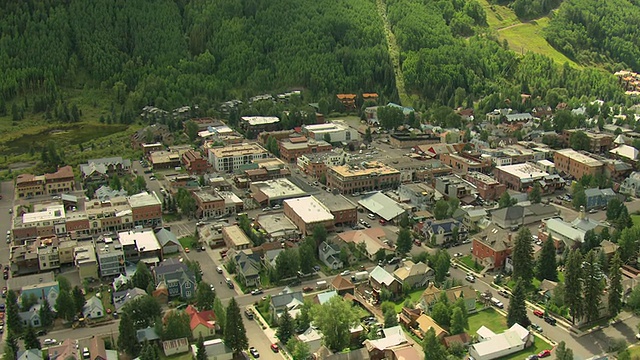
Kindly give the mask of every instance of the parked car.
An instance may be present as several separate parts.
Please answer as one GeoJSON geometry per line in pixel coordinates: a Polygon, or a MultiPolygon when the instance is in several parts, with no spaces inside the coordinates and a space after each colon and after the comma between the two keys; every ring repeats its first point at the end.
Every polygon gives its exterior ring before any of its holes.
{"type": "Polygon", "coordinates": [[[347,276],[351,273],[350,272],[349,270],[346,270],[342,272],[339,274],[342,276],[347,276]]]}
{"type": "Polygon", "coordinates": [[[421,240],[415,239],[414,242],[415,245],[419,247],[423,244],[419,241],[421,240]]]}
{"type": "Polygon", "coordinates": [[[225,281],[227,285],[230,289],[233,289],[234,287],[234,285],[231,279],[230,278],[226,278],[225,281]]]}
{"type": "Polygon", "coordinates": [[[465,281],[466,280],[469,282],[474,283],[475,281],[475,277],[472,275],[468,275],[465,277],[465,281]]]}
{"type": "Polygon", "coordinates": [[[45,339],[43,343],[45,345],[55,345],[57,343],[56,339],[45,339]]]}
{"type": "Polygon", "coordinates": [[[313,291],[313,287],[307,286],[303,288],[303,292],[309,292],[313,291]]]}
{"type": "Polygon", "coordinates": [[[254,316],[254,314],[252,310],[250,309],[246,309],[245,311],[245,315],[249,320],[253,320],[254,316]]]}
{"type": "Polygon", "coordinates": [[[263,290],[261,289],[255,289],[251,291],[251,295],[258,295],[263,294],[263,290]]]}
{"type": "Polygon", "coordinates": [[[534,355],[530,355],[525,359],[528,360],[538,360],[539,358],[537,354],[532,354],[534,355]]]}
{"type": "Polygon", "coordinates": [[[540,358],[549,357],[551,355],[551,351],[547,349],[544,350],[539,353],[538,352],[538,357],[540,358]]]}
{"type": "Polygon", "coordinates": [[[274,353],[278,353],[279,352],[279,348],[277,344],[271,344],[270,349],[271,347],[271,349],[274,353]]]}
{"type": "Polygon", "coordinates": [[[258,350],[254,347],[250,347],[249,350],[250,354],[255,358],[259,358],[260,356],[258,350]]]}
{"type": "Polygon", "coordinates": [[[538,317],[540,318],[544,318],[544,312],[540,310],[537,309],[533,311],[533,314],[538,317]]]}
{"type": "Polygon", "coordinates": [[[218,274],[222,274],[223,272],[223,270],[221,266],[217,266],[216,271],[218,274]]]}
{"type": "Polygon", "coordinates": [[[510,294],[505,290],[502,290],[498,291],[498,294],[506,298],[509,298],[510,296],[510,294]]]}
{"type": "Polygon", "coordinates": [[[556,319],[552,317],[548,316],[545,316],[544,319],[544,321],[551,325],[555,326],[556,324],[556,319]]]}
{"type": "Polygon", "coordinates": [[[535,324],[531,324],[531,328],[536,331],[540,333],[543,331],[542,329],[539,325],[535,324]]]}

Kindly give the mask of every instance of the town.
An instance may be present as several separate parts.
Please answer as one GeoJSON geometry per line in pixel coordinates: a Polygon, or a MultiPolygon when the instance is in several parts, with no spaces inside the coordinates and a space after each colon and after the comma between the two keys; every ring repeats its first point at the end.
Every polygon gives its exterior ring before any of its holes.
{"type": "Polygon", "coordinates": [[[0,203],[0,231],[7,231],[0,258],[3,275],[0,331],[6,348],[14,349],[17,359],[211,359],[254,358],[307,360],[380,359],[593,359],[640,354],[639,334],[640,288],[639,246],[640,230],[640,133],[626,124],[631,111],[638,120],[638,108],[617,113],[597,100],[572,107],[565,103],[533,107],[527,114],[503,107],[478,116],[472,108],[443,109],[441,124],[433,124],[409,107],[382,102],[375,93],[337,94],[334,100],[343,113],[329,117],[324,104],[310,104],[317,112],[254,115],[256,109],[302,100],[300,91],[223,102],[219,117],[192,117],[190,106],[171,111],[145,106],[140,117],[145,125],[129,139],[138,156],[89,159],[76,167],[63,164],[41,174],[17,174],[15,181],[2,183],[0,203]],[[178,131],[164,124],[166,117],[181,118],[178,131]],[[304,118],[303,125],[292,127],[285,124],[293,115],[304,118]],[[613,124],[602,119],[613,113],[613,124]]]}

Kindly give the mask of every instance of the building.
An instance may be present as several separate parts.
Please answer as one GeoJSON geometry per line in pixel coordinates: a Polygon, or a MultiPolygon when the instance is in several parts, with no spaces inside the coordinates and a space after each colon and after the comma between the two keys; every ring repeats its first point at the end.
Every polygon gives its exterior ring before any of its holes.
{"type": "Polygon", "coordinates": [[[430,329],[434,330],[436,338],[441,341],[444,337],[450,335],[447,331],[441,327],[429,316],[425,314],[421,314],[416,320],[416,329],[415,333],[419,338],[423,339],[426,334],[430,329]]]}
{"type": "MultiPolygon", "coordinates": [[[[222,339],[214,339],[210,340],[204,341],[204,346],[207,360],[233,360],[233,350],[228,347],[224,343],[222,339]]],[[[197,347],[194,343],[191,347],[191,351],[194,358],[196,358],[198,352],[197,347]]]]}
{"type": "Polygon", "coordinates": [[[61,343],[57,345],[49,346],[48,353],[49,359],[54,360],[58,360],[77,359],[79,351],[76,347],[76,343],[74,339],[69,338],[65,340],[61,343]]]}
{"type": "Polygon", "coordinates": [[[207,172],[210,166],[206,158],[203,157],[200,153],[190,149],[183,153],[181,158],[182,164],[189,174],[203,174],[207,172]]]}
{"type": "Polygon", "coordinates": [[[395,270],[393,274],[403,285],[412,288],[422,287],[426,286],[434,279],[435,273],[430,267],[422,262],[415,263],[411,260],[407,260],[397,269],[395,270]]]}
{"type": "Polygon", "coordinates": [[[418,209],[423,210],[430,209],[435,203],[438,199],[435,189],[428,185],[424,183],[411,183],[409,184],[401,184],[399,188],[399,197],[402,199],[408,199],[411,204],[418,209]]]}
{"type": "Polygon", "coordinates": [[[98,200],[101,202],[107,202],[113,198],[122,197],[126,197],[128,193],[125,189],[117,190],[112,189],[108,186],[102,184],[95,192],[93,198],[98,200]]]}
{"type": "Polygon", "coordinates": [[[163,352],[166,357],[170,357],[173,355],[184,353],[190,351],[189,340],[185,337],[172,340],[167,340],[162,342],[162,346],[163,352]]]}
{"type": "Polygon", "coordinates": [[[462,152],[455,154],[449,154],[445,153],[440,155],[440,161],[454,169],[455,172],[466,174],[472,172],[481,172],[485,173],[491,169],[492,165],[491,160],[483,158],[479,156],[475,156],[471,154],[462,152]]]}
{"type": "Polygon", "coordinates": [[[358,192],[363,192],[379,190],[391,188],[396,188],[400,183],[400,171],[376,161],[371,162],[363,162],[359,166],[347,165],[330,167],[327,172],[327,187],[336,189],[343,194],[352,194],[358,192]]]}
{"type": "Polygon", "coordinates": [[[192,195],[196,202],[196,210],[195,214],[197,218],[202,219],[207,219],[216,217],[225,214],[225,202],[223,198],[214,193],[203,190],[193,192],[192,195]]]}
{"type": "Polygon", "coordinates": [[[94,319],[98,319],[104,317],[105,315],[104,307],[101,299],[94,295],[89,299],[86,302],[84,306],[82,311],[84,318],[94,319]]]}
{"type": "Polygon", "coordinates": [[[236,184],[241,188],[247,188],[250,182],[271,180],[285,177],[291,175],[290,170],[286,167],[286,163],[277,158],[266,158],[268,159],[255,160],[253,164],[255,167],[248,165],[246,166],[242,176],[236,176],[236,184]]]}
{"type": "MultiPolygon", "coordinates": [[[[286,292],[283,292],[277,295],[271,296],[270,301],[269,314],[278,320],[284,311],[288,311],[290,314],[301,308],[304,302],[303,297],[303,293],[300,291],[290,291],[286,292]]],[[[293,315],[292,318],[296,318],[293,315]]]]}
{"type": "Polygon", "coordinates": [[[302,133],[310,139],[321,140],[331,143],[347,143],[359,140],[359,135],[356,129],[351,128],[343,122],[339,121],[335,121],[331,123],[306,125],[302,125],[302,133]]]}
{"type": "Polygon", "coordinates": [[[447,199],[455,198],[460,200],[461,203],[466,204],[473,203],[476,199],[478,194],[476,189],[473,185],[456,175],[445,176],[437,177],[435,181],[435,189],[447,199]]]}
{"type": "Polygon", "coordinates": [[[161,143],[156,142],[154,143],[145,143],[141,144],[141,145],[143,152],[143,156],[148,159],[149,159],[149,155],[153,152],[161,151],[165,148],[163,144],[161,143]]]}
{"type": "Polygon", "coordinates": [[[297,160],[297,158],[306,154],[312,154],[326,152],[332,150],[332,145],[321,138],[317,140],[313,138],[308,139],[305,137],[296,137],[282,140],[279,143],[280,158],[288,162],[293,162],[297,160]]]}
{"type": "Polygon", "coordinates": [[[488,175],[482,173],[476,172],[470,172],[465,175],[465,180],[474,185],[476,190],[481,198],[486,201],[494,201],[498,200],[501,196],[507,189],[505,184],[502,184],[494,178],[488,175]]]}
{"type": "Polygon", "coordinates": [[[252,183],[250,187],[254,200],[262,206],[266,206],[281,205],[284,200],[306,196],[308,193],[301,189],[286,178],[277,179],[252,183]]]}
{"type": "Polygon", "coordinates": [[[17,360],[42,360],[42,351],[39,349],[26,349],[23,351],[19,351],[17,355],[17,360]]]}
{"type": "Polygon", "coordinates": [[[234,252],[232,256],[234,263],[235,261],[237,274],[236,280],[244,284],[245,287],[258,287],[261,283],[260,279],[261,259],[259,254],[249,250],[241,250],[243,251],[234,252]]]}
{"type": "Polygon", "coordinates": [[[336,292],[339,296],[343,296],[347,294],[355,295],[355,287],[353,283],[348,279],[338,274],[331,283],[331,289],[336,292]]]}
{"type": "Polygon", "coordinates": [[[166,285],[169,297],[179,297],[188,299],[195,295],[196,287],[196,280],[195,275],[186,265],[175,258],[171,258],[160,262],[153,270],[156,288],[162,284],[166,285]]]}
{"type": "Polygon", "coordinates": [[[334,227],[334,216],[324,205],[313,196],[284,200],[284,213],[298,228],[303,235],[307,235],[312,234],[315,227],[320,226],[325,228],[330,232],[334,227]]]}
{"type": "Polygon", "coordinates": [[[334,216],[334,225],[336,226],[351,225],[357,223],[357,206],[353,202],[343,195],[336,195],[326,192],[321,192],[313,196],[334,216]]]}
{"type": "Polygon", "coordinates": [[[506,330],[501,334],[496,334],[483,325],[477,332],[480,342],[472,344],[469,348],[469,353],[474,359],[481,360],[490,360],[504,357],[522,350],[534,343],[534,336],[527,329],[516,323],[510,328],[506,330]]]}
{"type": "Polygon", "coordinates": [[[605,189],[594,188],[590,189],[585,190],[586,203],[585,208],[588,210],[598,208],[602,208],[606,207],[610,200],[618,197],[614,191],[610,188],[605,189]]]}
{"type": "Polygon", "coordinates": [[[158,263],[163,259],[161,247],[152,229],[135,229],[118,233],[118,237],[126,258],[129,261],[133,262],[142,261],[150,265],[154,265],[158,263]]]}
{"type": "Polygon", "coordinates": [[[223,198],[224,202],[225,210],[224,214],[233,215],[242,212],[244,208],[244,202],[234,193],[230,191],[221,191],[219,190],[214,193],[223,198]]]}
{"type": "Polygon", "coordinates": [[[393,147],[403,149],[407,149],[415,147],[420,145],[437,144],[441,143],[441,139],[439,136],[431,134],[414,134],[406,132],[407,133],[394,133],[389,136],[389,144],[393,147]]]}
{"type": "Polygon", "coordinates": [[[219,147],[213,147],[208,150],[208,160],[210,164],[212,164],[214,170],[218,172],[225,172],[230,173],[240,169],[244,165],[250,164],[259,159],[265,159],[269,157],[269,152],[263,147],[256,143],[243,143],[241,144],[236,144],[219,147]]]}
{"type": "Polygon", "coordinates": [[[191,305],[188,305],[185,311],[189,315],[190,319],[190,327],[193,339],[197,339],[201,337],[204,339],[215,336],[216,329],[220,328],[216,323],[216,318],[215,313],[211,310],[199,311],[191,305]]]}
{"type": "Polygon", "coordinates": [[[586,231],[594,230],[598,235],[606,225],[598,221],[588,217],[583,206],[579,213],[578,217],[571,222],[567,222],[558,218],[552,218],[543,222],[543,226],[540,230],[538,236],[541,241],[546,241],[551,234],[556,244],[556,248],[560,249],[566,246],[566,247],[573,248],[578,243],[583,243],[586,231]]]}
{"type": "Polygon", "coordinates": [[[559,211],[553,205],[534,204],[527,206],[516,205],[491,211],[491,218],[493,223],[504,229],[516,229],[522,226],[530,225],[555,216],[559,214],[559,211]]]}
{"type": "Polygon", "coordinates": [[[98,265],[95,248],[93,244],[83,244],[83,245],[75,247],[74,252],[74,262],[76,269],[78,269],[80,280],[88,279],[99,279],[98,270],[98,265]]]}
{"type": "Polygon", "coordinates": [[[255,138],[259,133],[264,132],[275,131],[280,130],[280,119],[276,117],[270,116],[242,116],[239,125],[241,130],[244,131],[246,137],[250,139],[255,138]]]}
{"type": "Polygon", "coordinates": [[[549,174],[531,163],[522,163],[513,165],[497,166],[494,171],[494,176],[499,183],[504,184],[506,188],[515,190],[521,192],[533,186],[535,182],[545,179],[549,174]]]}
{"type": "Polygon", "coordinates": [[[103,244],[97,244],[96,248],[96,252],[100,277],[116,277],[121,274],[125,274],[125,259],[124,252],[121,245],[118,240],[107,238],[105,238],[103,244]]]}
{"type": "Polygon", "coordinates": [[[79,164],[82,180],[85,185],[89,184],[100,185],[107,184],[110,178],[117,176],[124,176],[130,173],[131,169],[131,160],[120,157],[110,157],[112,158],[91,159],[85,164],[79,164]]]}
{"type": "Polygon", "coordinates": [[[597,159],[571,149],[563,149],[557,151],[554,155],[554,163],[558,172],[570,175],[576,179],[580,179],[585,175],[595,176],[603,172],[603,163],[597,159]]]}
{"type": "Polygon", "coordinates": [[[295,239],[299,238],[300,233],[296,225],[287,217],[282,213],[272,213],[270,214],[264,214],[260,215],[256,218],[256,222],[268,237],[270,241],[278,241],[290,239],[295,239]]]}
{"type": "MultiPolygon", "coordinates": [[[[162,147],[162,143],[169,144],[173,143],[173,134],[167,125],[159,124],[160,123],[155,123],[139,130],[131,136],[131,143],[133,148],[136,149],[140,148],[144,146],[144,144],[155,143],[159,143],[162,147]]],[[[164,111],[159,109],[155,108],[155,110],[164,111]]]]}
{"type": "Polygon", "coordinates": [[[613,143],[615,136],[611,134],[603,133],[598,133],[590,131],[586,131],[578,129],[564,129],[562,135],[562,139],[566,147],[570,147],[570,139],[573,134],[577,132],[581,132],[587,135],[590,142],[590,146],[587,150],[592,153],[598,154],[602,154],[607,152],[613,147],[614,143],[613,143]]]}
{"type": "Polygon", "coordinates": [[[317,153],[305,154],[298,157],[296,161],[299,169],[306,174],[316,178],[319,178],[326,174],[328,168],[334,166],[340,166],[344,164],[346,159],[346,152],[339,148],[336,148],[335,150],[317,153]]]}
{"type": "Polygon", "coordinates": [[[467,239],[467,229],[458,221],[454,219],[443,219],[441,220],[427,220],[422,228],[422,231],[426,239],[431,242],[439,245],[451,242],[455,243],[467,239]]]}
{"type": "Polygon", "coordinates": [[[380,297],[380,292],[384,289],[389,290],[394,297],[398,296],[402,290],[402,285],[394,276],[387,272],[384,268],[380,266],[376,266],[369,275],[369,283],[373,290],[374,295],[379,299],[380,297]]]}
{"type": "Polygon", "coordinates": [[[512,234],[510,230],[502,229],[494,225],[490,225],[485,230],[473,236],[473,246],[472,257],[482,266],[489,269],[494,269],[498,270],[503,268],[507,258],[511,253],[513,246],[512,234]]]}
{"type": "Polygon", "coordinates": [[[318,251],[319,259],[328,267],[333,270],[341,269],[344,265],[342,260],[340,260],[340,254],[341,250],[340,247],[332,243],[326,241],[321,243],[318,247],[318,251]]]}
{"type": "Polygon", "coordinates": [[[626,178],[620,185],[619,191],[620,193],[637,197],[640,196],[640,172],[634,172],[626,178]]]}
{"type": "Polygon", "coordinates": [[[155,232],[156,238],[161,248],[161,251],[164,258],[164,255],[176,253],[180,250],[181,246],[175,234],[166,228],[163,228],[155,232]]]}
{"type": "Polygon", "coordinates": [[[379,227],[376,227],[363,230],[356,230],[346,231],[338,233],[338,240],[342,241],[345,244],[352,243],[357,246],[363,242],[366,249],[366,256],[372,261],[376,258],[376,254],[380,251],[384,251],[388,255],[393,254],[393,248],[389,245],[390,243],[383,229],[379,227]]]}
{"type": "Polygon", "coordinates": [[[247,236],[238,225],[230,225],[222,228],[222,233],[225,244],[229,249],[233,249],[237,251],[250,248],[251,244],[252,244],[250,240],[247,236]]]}
{"type": "Polygon", "coordinates": [[[120,311],[124,306],[134,300],[148,295],[145,290],[140,289],[136,287],[132,289],[128,289],[121,291],[113,293],[113,304],[116,310],[116,311],[120,311]]]}
{"type": "Polygon", "coordinates": [[[151,165],[154,170],[167,169],[173,169],[181,167],[181,158],[183,152],[179,151],[168,151],[162,150],[160,151],[154,151],[149,154],[149,158],[151,165]]]}
{"type": "Polygon", "coordinates": [[[47,173],[43,175],[21,174],[17,176],[15,186],[15,194],[16,198],[30,198],[35,196],[59,194],[62,193],[67,193],[75,190],[75,180],[72,167],[70,166],[66,166],[59,168],[55,173],[47,173]]]}
{"type": "Polygon", "coordinates": [[[355,109],[356,105],[356,101],[357,95],[355,94],[337,94],[336,96],[338,100],[345,108],[345,110],[351,110],[355,109]]]}

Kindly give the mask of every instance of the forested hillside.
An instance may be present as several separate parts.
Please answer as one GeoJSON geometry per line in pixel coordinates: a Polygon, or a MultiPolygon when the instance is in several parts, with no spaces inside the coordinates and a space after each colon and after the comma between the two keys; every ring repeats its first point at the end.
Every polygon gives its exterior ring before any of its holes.
{"type": "Polygon", "coordinates": [[[155,105],[164,108],[193,103],[205,103],[265,91],[304,87],[314,95],[332,94],[336,92],[376,91],[393,98],[394,86],[393,73],[386,50],[384,34],[372,0],[331,1],[325,0],[238,1],[234,0],[141,0],[137,1],[27,0],[0,4],[0,96],[5,101],[27,92],[37,91],[46,94],[47,102],[56,103],[57,86],[83,85],[113,89],[119,102],[136,110],[145,105],[155,105]]]}
{"type": "Polygon", "coordinates": [[[546,31],[546,38],[553,46],[578,62],[585,64],[617,63],[616,68],[630,67],[636,71],[640,71],[640,2],[636,0],[566,0],[552,19],[546,31]]]}
{"type": "Polygon", "coordinates": [[[508,5],[513,8],[514,11],[517,16],[522,19],[530,19],[539,17],[548,14],[553,9],[557,7],[563,0],[492,0],[489,2],[493,4],[508,5]]]}

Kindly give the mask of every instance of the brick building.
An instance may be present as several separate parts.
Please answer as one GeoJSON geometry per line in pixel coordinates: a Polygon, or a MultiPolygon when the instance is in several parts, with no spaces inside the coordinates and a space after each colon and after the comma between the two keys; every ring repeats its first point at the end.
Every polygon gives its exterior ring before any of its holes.
{"type": "Polygon", "coordinates": [[[549,175],[549,174],[531,163],[527,163],[523,164],[518,164],[501,166],[497,166],[494,171],[495,178],[499,183],[504,184],[506,188],[518,191],[523,191],[530,187],[532,187],[535,182],[543,179],[549,175]]]}
{"type": "Polygon", "coordinates": [[[188,150],[182,154],[182,163],[187,171],[191,174],[202,174],[206,173],[209,168],[209,164],[207,160],[200,153],[193,150],[188,150]]]}
{"type": "Polygon", "coordinates": [[[556,151],[554,155],[554,163],[557,171],[573,176],[576,179],[580,179],[585,175],[589,175],[594,176],[603,172],[604,164],[600,161],[590,156],[576,151],[572,149],[564,149],[556,151]]]}
{"type": "Polygon", "coordinates": [[[196,201],[196,218],[210,218],[224,214],[225,210],[225,202],[223,198],[215,194],[204,191],[199,191],[191,193],[196,201]]]}
{"type": "Polygon", "coordinates": [[[246,137],[250,139],[255,138],[259,133],[264,132],[280,130],[280,119],[276,117],[268,116],[243,116],[240,120],[239,126],[244,132],[246,137]]]}
{"type": "Polygon", "coordinates": [[[478,172],[470,172],[465,175],[465,179],[476,187],[479,195],[483,200],[490,201],[496,200],[500,198],[502,194],[506,191],[506,185],[502,184],[492,177],[478,172]]]}
{"type": "Polygon", "coordinates": [[[283,203],[284,205],[284,213],[298,228],[303,235],[308,235],[312,234],[315,227],[320,226],[324,227],[329,231],[334,228],[334,217],[328,209],[319,201],[313,196],[285,200],[283,203]]]}
{"type": "Polygon", "coordinates": [[[322,140],[308,139],[305,137],[297,137],[282,140],[279,142],[280,158],[288,162],[295,162],[297,158],[305,154],[309,154],[329,151],[332,149],[332,145],[322,140]]]}
{"type": "Polygon", "coordinates": [[[335,195],[325,192],[321,192],[313,196],[324,206],[325,206],[334,217],[334,225],[351,225],[357,223],[357,205],[343,195],[335,195]]]}
{"type": "Polygon", "coordinates": [[[47,173],[43,175],[21,174],[17,176],[15,187],[15,193],[17,198],[23,198],[44,195],[49,195],[70,192],[75,190],[75,180],[72,167],[70,166],[65,166],[60,168],[55,173],[47,173]]]}
{"type": "Polygon", "coordinates": [[[400,183],[400,171],[385,165],[379,162],[374,161],[372,162],[364,163],[360,166],[345,165],[341,166],[335,166],[328,169],[327,174],[327,186],[331,188],[337,189],[343,194],[351,194],[355,192],[362,192],[392,188],[396,188],[400,183]]]}
{"type": "Polygon", "coordinates": [[[473,237],[473,247],[472,256],[474,260],[477,260],[480,265],[486,268],[498,270],[503,268],[507,258],[511,253],[513,247],[512,234],[509,230],[502,229],[492,224],[480,233],[473,237]]]}
{"type": "Polygon", "coordinates": [[[612,149],[614,145],[613,141],[615,137],[614,135],[605,133],[599,133],[577,129],[565,129],[562,133],[562,139],[565,146],[568,147],[570,146],[570,139],[573,134],[579,131],[583,132],[589,138],[590,144],[588,151],[597,154],[603,154],[607,152],[612,149]]]}
{"type": "Polygon", "coordinates": [[[474,172],[487,172],[491,168],[492,164],[490,159],[485,159],[478,156],[474,156],[466,153],[450,154],[445,153],[440,155],[441,162],[453,168],[455,172],[465,173],[474,172]]]}

